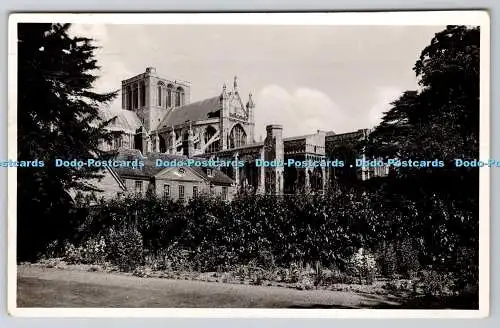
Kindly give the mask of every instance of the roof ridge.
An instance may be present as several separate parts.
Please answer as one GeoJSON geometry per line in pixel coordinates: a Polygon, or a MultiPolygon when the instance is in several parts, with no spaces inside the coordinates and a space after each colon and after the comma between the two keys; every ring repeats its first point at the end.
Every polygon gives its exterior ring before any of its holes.
{"type": "Polygon", "coordinates": [[[221,96],[214,96],[212,97],[206,98],[193,102],[189,102],[191,103],[187,104],[173,108],[173,110],[175,110],[190,106],[190,105],[194,105],[205,101],[212,100],[216,98],[218,98],[221,96]]]}

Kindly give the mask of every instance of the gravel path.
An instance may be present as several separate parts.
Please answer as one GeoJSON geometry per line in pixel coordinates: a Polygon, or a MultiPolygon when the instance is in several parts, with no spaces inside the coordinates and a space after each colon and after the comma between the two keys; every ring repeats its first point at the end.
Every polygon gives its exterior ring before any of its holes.
{"type": "Polygon", "coordinates": [[[236,308],[349,308],[394,307],[399,303],[390,302],[382,296],[374,295],[363,295],[347,292],[316,290],[302,291],[285,288],[202,282],[198,281],[174,280],[155,278],[142,278],[131,276],[98,272],[72,271],[26,265],[19,265],[18,270],[17,302],[19,307],[154,307],[158,308],[177,307],[186,307],[209,308],[219,307],[236,308]]]}

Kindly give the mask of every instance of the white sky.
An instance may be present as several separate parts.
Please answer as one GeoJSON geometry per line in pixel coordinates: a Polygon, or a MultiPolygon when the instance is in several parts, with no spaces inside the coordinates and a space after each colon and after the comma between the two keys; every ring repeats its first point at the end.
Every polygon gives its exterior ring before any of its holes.
{"type": "MultiPolygon", "coordinates": [[[[149,66],[156,67],[158,73],[168,78],[191,81],[191,102],[219,95],[224,82],[232,89],[233,77],[237,74],[240,93],[245,103],[249,92],[253,92],[255,104],[256,139],[265,134],[265,124],[284,124],[284,137],[312,133],[319,129],[341,133],[372,127],[378,122],[382,112],[388,109],[388,104],[406,90],[417,89],[417,82],[412,68],[424,47],[429,44],[435,33],[442,30],[443,26],[293,26],[137,25],[73,25],[73,34],[95,38],[101,48],[97,52],[98,63],[102,68],[95,88],[101,91],[109,91],[119,89],[122,80],[141,73],[149,66]]],[[[122,98],[117,98],[114,105],[118,107],[122,98]]]]}

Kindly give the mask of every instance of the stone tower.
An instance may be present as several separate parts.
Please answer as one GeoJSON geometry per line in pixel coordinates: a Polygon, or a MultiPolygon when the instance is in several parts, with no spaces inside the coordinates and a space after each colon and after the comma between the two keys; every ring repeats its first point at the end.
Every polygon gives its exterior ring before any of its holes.
{"type": "MultiPolygon", "coordinates": [[[[147,67],[145,72],[128,79],[122,81],[122,109],[136,112],[144,128],[142,132],[142,145],[135,145],[135,148],[145,150],[154,148],[154,145],[148,145],[149,139],[149,133],[156,129],[162,118],[173,108],[189,104],[190,100],[190,87],[188,83],[180,81],[167,79],[157,75],[155,67],[147,67]]],[[[140,139],[136,136],[136,140],[140,139]]]]}
{"type": "Polygon", "coordinates": [[[265,167],[265,192],[271,194],[282,194],[284,186],[284,168],[283,164],[284,158],[284,146],[282,134],[282,125],[268,125],[266,128],[266,137],[264,143],[264,160],[269,161],[275,161],[276,166],[265,167]]]}

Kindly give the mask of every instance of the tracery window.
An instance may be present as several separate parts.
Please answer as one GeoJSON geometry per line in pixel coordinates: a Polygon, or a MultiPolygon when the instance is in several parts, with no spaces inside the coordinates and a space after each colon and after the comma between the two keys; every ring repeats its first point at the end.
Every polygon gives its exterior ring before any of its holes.
{"type": "Polygon", "coordinates": [[[171,107],[172,105],[173,87],[170,83],[167,87],[166,104],[167,107],[171,107]]]}
{"type": "Polygon", "coordinates": [[[164,84],[161,82],[159,82],[157,88],[157,105],[161,107],[162,105],[162,91],[164,87],[164,84]]]}
{"type": "Polygon", "coordinates": [[[246,134],[244,130],[240,124],[236,124],[231,131],[229,138],[229,148],[235,148],[243,146],[246,144],[246,138],[247,138],[246,134]]]}
{"type": "MultiPolygon", "coordinates": [[[[217,132],[215,128],[211,126],[208,126],[205,131],[204,137],[204,141],[206,145],[210,140],[217,132]]],[[[215,152],[219,150],[219,140],[215,141],[211,144],[205,149],[205,153],[210,153],[215,152]]]]}

